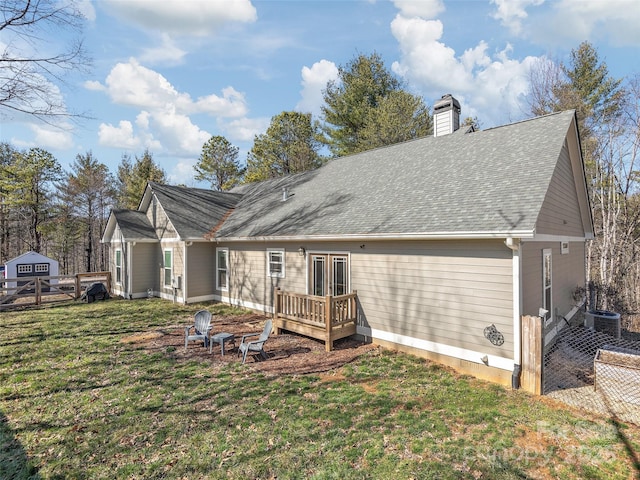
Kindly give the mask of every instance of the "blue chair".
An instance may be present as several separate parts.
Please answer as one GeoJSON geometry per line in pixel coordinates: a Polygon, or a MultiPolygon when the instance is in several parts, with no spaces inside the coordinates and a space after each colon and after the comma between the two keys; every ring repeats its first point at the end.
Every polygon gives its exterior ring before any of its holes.
{"type": "Polygon", "coordinates": [[[202,340],[206,348],[209,343],[209,333],[211,329],[211,324],[212,314],[206,310],[199,310],[194,317],[194,324],[185,327],[185,352],[189,341],[197,341],[202,340]],[[193,328],[194,333],[190,333],[193,328]]]}

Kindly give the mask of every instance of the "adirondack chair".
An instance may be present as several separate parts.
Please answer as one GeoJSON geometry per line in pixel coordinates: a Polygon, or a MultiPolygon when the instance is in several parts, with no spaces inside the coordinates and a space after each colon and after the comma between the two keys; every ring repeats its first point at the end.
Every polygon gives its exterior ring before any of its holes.
{"type": "Polygon", "coordinates": [[[185,327],[185,352],[189,341],[197,341],[201,340],[204,342],[204,346],[207,347],[209,342],[209,331],[212,329],[211,324],[212,314],[206,310],[199,310],[194,316],[194,324],[185,327]],[[190,333],[193,328],[194,334],[190,333]]]}
{"type": "Polygon", "coordinates": [[[257,352],[265,361],[268,357],[263,348],[272,330],[272,320],[268,319],[261,334],[256,333],[243,335],[242,338],[241,343],[238,349],[238,355],[243,354],[242,362],[244,365],[248,352],[257,352]],[[247,339],[253,337],[258,337],[258,340],[247,341],[247,339]]]}

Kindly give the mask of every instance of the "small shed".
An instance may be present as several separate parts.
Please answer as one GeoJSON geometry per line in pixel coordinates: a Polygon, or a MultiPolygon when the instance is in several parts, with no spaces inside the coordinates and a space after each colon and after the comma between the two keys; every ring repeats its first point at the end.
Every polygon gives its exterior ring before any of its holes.
{"type": "MultiPolygon", "coordinates": [[[[22,277],[35,277],[39,276],[44,277],[53,276],[57,276],[59,271],[59,262],[55,260],[36,252],[30,251],[12,259],[6,262],[5,267],[5,279],[18,279],[22,277]]],[[[7,282],[6,287],[10,288],[23,285],[25,283],[18,281],[7,282]]],[[[57,283],[56,279],[50,283],[57,283]]]]}

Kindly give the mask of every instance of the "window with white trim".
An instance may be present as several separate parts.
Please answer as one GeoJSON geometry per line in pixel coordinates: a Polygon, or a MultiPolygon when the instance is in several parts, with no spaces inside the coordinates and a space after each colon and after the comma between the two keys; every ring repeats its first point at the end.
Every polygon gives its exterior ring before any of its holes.
{"type": "Polygon", "coordinates": [[[285,253],[284,249],[267,249],[267,277],[285,278],[285,253]]]}
{"type": "Polygon", "coordinates": [[[17,273],[20,274],[32,273],[33,269],[32,271],[33,266],[30,264],[23,264],[21,265],[17,265],[17,273]]]}
{"type": "Polygon", "coordinates": [[[122,282],[122,252],[120,249],[116,249],[115,252],[115,277],[116,284],[121,284],[122,282]]]}
{"type": "Polygon", "coordinates": [[[223,291],[228,291],[229,287],[229,252],[228,248],[216,248],[216,289],[223,291]]]}
{"type": "Polygon", "coordinates": [[[171,287],[173,274],[172,273],[173,262],[172,261],[172,249],[164,249],[164,281],[163,283],[165,287],[171,287]]]}

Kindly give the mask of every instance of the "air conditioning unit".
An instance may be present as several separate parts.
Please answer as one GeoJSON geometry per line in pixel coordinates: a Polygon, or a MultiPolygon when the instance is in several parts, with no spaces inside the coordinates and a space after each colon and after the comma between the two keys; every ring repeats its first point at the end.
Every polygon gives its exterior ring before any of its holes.
{"type": "Polygon", "coordinates": [[[621,338],[621,317],[619,313],[602,310],[593,310],[585,313],[585,321],[584,323],[585,327],[595,331],[605,333],[616,338],[621,338]]]}

